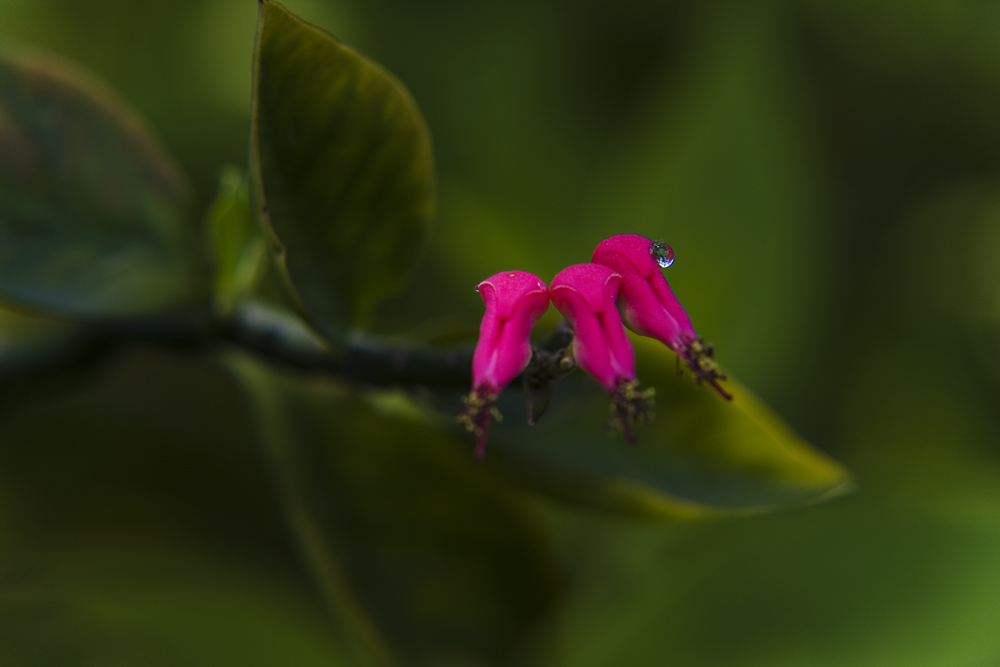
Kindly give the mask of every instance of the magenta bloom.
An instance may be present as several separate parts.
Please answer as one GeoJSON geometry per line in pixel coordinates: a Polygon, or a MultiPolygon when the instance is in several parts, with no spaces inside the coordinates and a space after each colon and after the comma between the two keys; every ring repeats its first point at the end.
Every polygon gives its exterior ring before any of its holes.
{"type": "Polygon", "coordinates": [[[607,391],[615,393],[620,383],[635,380],[634,352],[615,304],[623,278],[611,268],[597,264],[578,264],[564,269],[552,280],[551,297],[553,304],[574,328],[574,353],[577,364],[601,383],[607,391]]]}
{"type": "Polygon", "coordinates": [[[494,404],[500,392],[519,374],[524,370],[531,360],[530,332],[533,325],[547,310],[549,303],[549,292],[544,282],[535,275],[521,271],[509,271],[499,273],[483,281],[476,287],[486,307],[473,360],[473,391],[465,400],[466,408],[460,418],[479,438],[476,450],[476,458],[484,456],[487,431],[491,416],[499,417],[494,404]]]}
{"type": "Polygon", "coordinates": [[[610,268],[597,264],[581,264],[567,267],[553,279],[550,293],[553,304],[574,328],[574,353],[577,364],[601,383],[614,396],[612,425],[623,431],[629,440],[635,440],[628,427],[631,422],[648,420],[651,404],[652,390],[639,391],[635,376],[634,350],[623,325],[616,303],[623,277],[610,268]]]}
{"type": "Polygon", "coordinates": [[[510,271],[496,274],[480,283],[476,288],[484,302],[486,311],[481,324],[480,335],[473,361],[473,383],[475,387],[485,386],[497,394],[526,367],[531,357],[530,334],[531,328],[547,309],[549,304],[549,292],[544,282],[533,274],[521,271],[510,271]]]}
{"type": "Polygon", "coordinates": [[[677,299],[660,270],[673,263],[673,253],[669,246],[638,235],[629,234],[615,236],[602,241],[593,252],[592,261],[610,268],[622,275],[622,314],[626,325],[635,333],[657,339],[672,349],[688,364],[699,379],[707,381],[728,401],[732,398],[718,383],[726,378],[718,370],[713,359],[713,350],[698,337],[686,312],[677,299]]]}

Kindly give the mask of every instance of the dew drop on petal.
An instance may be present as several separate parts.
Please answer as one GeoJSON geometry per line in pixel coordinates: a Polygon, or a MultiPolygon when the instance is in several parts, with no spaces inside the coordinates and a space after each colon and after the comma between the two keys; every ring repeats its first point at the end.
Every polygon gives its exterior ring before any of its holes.
{"type": "Polygon", "coordinates": [[[674,263],[675,259],[674,253],[671,247],[662,241],[654,241],[650,249],[650,254],[656,261],[661,268],[665,268],[669,267],[674,263]]]}

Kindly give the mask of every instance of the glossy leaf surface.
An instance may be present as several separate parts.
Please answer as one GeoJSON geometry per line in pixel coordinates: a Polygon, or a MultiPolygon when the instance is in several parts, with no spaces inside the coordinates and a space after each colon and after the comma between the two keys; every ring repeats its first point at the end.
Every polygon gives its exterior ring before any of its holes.
{"type": "Polygon", "coordinates": [[[570,503],[610,511],[682,519],[707,518],[729,514],[765,511],[783,505],[814,501],[850,490],[850,475],[843,467],[807,443],[749,391],[731,379],[724,384],[735,396],[731,403],[722,400],[710,387],[697,385],[689,373],[677,378],[675,355],[654,340],[636,337],[637,368],[642,385],[656,387],[655,422],[638,429],[639,443],[631,447],[621,437],[611,438],[602,428],[610,415],[610,398],[589,378],[580,373],[557,386],[551,409],[534,428],[523,424],[522,396],[508,396],[501,406],[507,420],[493,427],[487,460],[520,483],[570,503]]]}
{"type": "Polygon", "coordinates": [[[90,76],[52,58],[33,53],[0,51],[0,299],[60,313],[88,316],[122,316],[178,306],[198,295],[199,271],[193,225],[189,215],[187,186],[173,163],[130,110],[90,76]]]}
{"type": "Polygon", "coordinates": [[[433,208],[433,169],[429,134],[415,104],[401,84],[387,72],[320,29],[301,20],[276,3],[265,1],[260,4],[255,61],[251,150],[255,201],[272,246],[274,262],[285,277],[297,307],[323,332],[336,339],[349,328],[363,323],[380,300],[399,289],[413,268],[426,239],[433,208]]]}

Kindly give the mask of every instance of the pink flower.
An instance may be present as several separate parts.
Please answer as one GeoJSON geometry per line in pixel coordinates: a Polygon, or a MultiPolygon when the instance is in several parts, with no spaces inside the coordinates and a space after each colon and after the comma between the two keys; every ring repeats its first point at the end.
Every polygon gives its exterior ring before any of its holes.
{"type": "Polygon", "coordinates": [[[620,384],[635,379],[634,353],[615,304],[623,278],[612,269],[596,264],[578,264],[564,269],[552,280],[551,297],[553,304],[574,328],[574,353],[577,364],[601,383],[607,391],[614,393],[620,384]]]}
{"type": "Polygon", "coordinates": [[[669,246],[638,235],[616,235],[603,241],[596,248],[592,257],[592,262],[609,267],[621,275],[622,313],[625,324],[635,333],[657,339],[675,351],[691,368],[699,380],[706,380],[728,401],[732,397],[719,385],[719,381],[727,378],[719,372],[713,358],[713,349],[698,337],[686,312],[677,299],[660,270],[673,263],[673,253],[669,246]]]}
{"type": "Polygon", "coordinates": [[[652,390],[639,391],[635,375],[634,352],[615,303],[622,285],[622,276],[610,268],[597,264],[579,264],[564,269],[553,279],[550,293],[553,304],[574,328],[574,353],[577,364],[601,383],[614,396],[612,425],[624,431],[628,440],[635,440],[629,429],[629,423],[647,420],[651,404],[652,390]]]}
{"type": "Polygon", "coordinates": [[[487,432],[491,417],[501,418],[494,405],[500,392],[529,364],[532,354],[530,339],[531,328],[547,309],[549,304],[549,292],[544,282],[535,275],[521,271],[509,271],[499,273],[481,282],[477,287],[486,307],[473,360],[473,390],[465,400],[466,407],[459,419],[478,436],[476,457],[480,459],[484,456],[487,432]]]}

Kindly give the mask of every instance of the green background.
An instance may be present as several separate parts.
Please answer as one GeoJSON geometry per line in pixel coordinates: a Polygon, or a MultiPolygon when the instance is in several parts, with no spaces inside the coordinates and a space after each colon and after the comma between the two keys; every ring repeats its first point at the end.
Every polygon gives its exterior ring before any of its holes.
{"type": "MultiPolygon", "coordinates": [[[[621,232],[666,239],[678,256],[667,275],[701,334],[715,344],[718,359],[810,441],[851,467],[858,492],[828,503],[735,520],[678,526],[578,512],[527,496],[482,508],[484,520],[511,521],[529,512],[539,535],[484,531],[467,548],[461,531],[439,538],[471,581],[495,558],[492,597],[469,601],[448,573],[428,573],[423,582],[449,581],[457,590],[405,583],[422,620],[409,626],[398,618],[398,587],[383,591],[384,573],[418,566],[420,535],[399,545],[363,542],[340,575],[372,581],[370,601],[400,652],[426,664],[653,665],[988,665],[1000,661],[1000,460],[1000,120],[1000,5],[978,1],[794,0],[763,2],[526,1],[288,1],[288,7],[382,64],[405,83],[424,113],[436,149],[439,213],[429,250],[411,287],[375,312],[374,330],[388,334],[412,333],[439,319],[474,327],[483,307],[471,287],[492,273],[517,267],[549,279],[564,265],[586,261],[598,240],[621,232]],[[476,631],[455,628],[447,610],[475,608],[476,631]]],[[[273,506],[263,499],[268,476],[241,446],[254,424],[218,374],[137,352],[90,375],[19,388],[0,402],[2,465],[0,643],[9,664],[351,664],[379,652],[346,604],[333,604],[347,638],[330,631],[273,506]],[[196,456],[197,470],[175,477],[196,456]]],[[[250,0],[148,2],[7,0],[0,5],[2,39],[46,48],[97,72],[143,115],[191,178],[199,211],[212,201],[222,164],[245,165],[256,3],[250,0]]]]}

